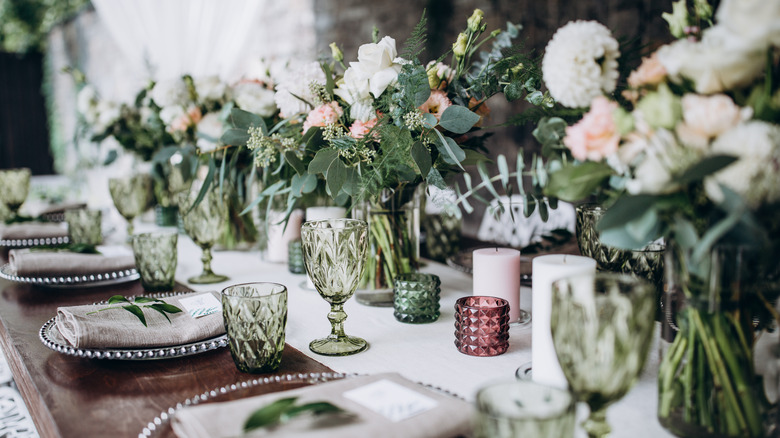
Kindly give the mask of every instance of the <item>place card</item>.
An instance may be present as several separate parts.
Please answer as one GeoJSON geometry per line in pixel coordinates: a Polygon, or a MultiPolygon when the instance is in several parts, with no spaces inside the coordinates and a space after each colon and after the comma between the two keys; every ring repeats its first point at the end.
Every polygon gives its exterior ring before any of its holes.
{"type": "Polygon", "coordinates": [[[197,318],[209,315],[221,310],[221,303],[211,292],[182,298],[178,299],[180,303],[184,308],[192,317],[197,318]]]}
{"type": "Polygon", "coordinates": [[[435,400],[399,384],[383,379],[367,385],[345,392],[343,396],[385,417],[394,422],[398,422],[435,408],[438,404],[435,400]]]}

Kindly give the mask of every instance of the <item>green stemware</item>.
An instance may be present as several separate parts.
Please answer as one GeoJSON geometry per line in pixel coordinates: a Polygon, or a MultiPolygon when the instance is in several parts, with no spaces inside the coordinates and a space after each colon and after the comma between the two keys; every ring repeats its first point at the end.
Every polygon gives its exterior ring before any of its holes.
{"type": "Polygon", "coordinates": [[[0,198],[0,203],[3,203],[10,211],[10,217],[14,217],[18,215],[18,211],[26,199],[29,192],[30,181],[31,177],[31,170],[28,168],[12,169],[0,170],[0,198]]]}
{"type": "Polygon", "coordinates": [[[227,210],[218,189],[213,186],[193,209],[193,205],[197,199],[199,190],[195,189],[181,193],[177,195],[177,203],[180,209],[183,227],[188,236],[202,249],[202,258],[203,270],[201,274],[188,279],[189,284],[209,284],[222,282],[228,279],[226,275],[215,274],[211,268],[212,254],[212,248],[221,235],[227,219],[227,210]]]}
{"type": "Polygon", "coordinates": [[[365,221],[353,219],[330,219],[318,221],[310,221],[303,224],[301,234],[305,265],[309,275],[317,291],[331,306],[328,318],[331,324],[331,334],[325,338],[312,341],[309,346],[310,350],[318,354],[330,356],[343,356],[358,353],[368,348],[368,343],[362,338],[345,335],[343,324],[347,316],[343,309],[344,303],[353,295],[361,280],[366,261],[366,253],[368,245],[368,226],[365,221]]]}
{"type": "Polygon", "coordinates": [[[583,426],[591,438],[608,436],[611,430],[606,420],[607,407],[624,396],[637,380],[646,360],[652,337],[655,308],[655,291],[652,285],[645,280],[630,275],[598,272],[594,275],[583,275],[564,278],[553,283],[552,288],[551,328],[554,347],[562,370],[576,399],[588,403],[591,415],[584,421],[583,426]]]}
{"type": "Polygon", "coordinates": [[[121,215],[128,221],[127,230],[128,241],[132,237],[134,229],[133,220],[149,208],[153,199],[153,193],[152,188],[153,182],[152,177],[148,174],[136,174],[132,176],[120,178],[110,178],[108,182],[109,184],[109,191],[115,206],[121,215]]]}

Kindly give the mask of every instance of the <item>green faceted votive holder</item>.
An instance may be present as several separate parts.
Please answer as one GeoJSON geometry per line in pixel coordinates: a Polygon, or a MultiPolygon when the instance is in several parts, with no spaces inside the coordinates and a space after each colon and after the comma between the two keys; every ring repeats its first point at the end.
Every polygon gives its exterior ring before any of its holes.
{"type": "Polygon", "coordinates": [[[440,317],[440,288],[441,282],[438,276],[432,274],[416,273],[398,274],[394,280],[393,302],[394,306],[394,317],[400,322],[417,324],[434,322],[440,317]]]}
{"type": "Polygon", "coordinates": [[[565,438],[574,436],[575,422],[575,400],[569,391],[551,387],[530,381],[496,382],[480,389],[476,397],[476,411],[474,425],[474,438],[506,438],[523,437],[546,438],[565,438]]]}
{"type": "Polygon", "coordinates": [[[287,318],[287,288],[282,284],[263,282],[234,285],[223,289],[221,296],[223,311],[223,318],[228,339],[228,346],[234,362],[240,371],[248,373],[260,373],[273,372],[279,368],[285,343],[285,329],[287,318]]]}
{"type": "Polygon", "coordinates": [[[75,210],[68,210],[64,212],[64,217],[67,224],[70,243],[90,245],[97,245],[101,244],[103,239],[102,232],[102,212],[99,210],[77,209],[75,210]]]}
{"type": "Polygon", "coordinates": [[[175,274],[177,266],[177,250],[178,234],[154,232],[136,234],[132,236],[132,245],[135,258],[136,267],[140,275],[142,286],[145,291],[173,291],[175,282],[175,274]]]}
{"type": "Polygon", "coordinates": [[[297,274],[306,274],[302,245],[302,241],[300,239],[296,239],[289,242],[288,247],[288,269],[290,273],[297,274]]]}

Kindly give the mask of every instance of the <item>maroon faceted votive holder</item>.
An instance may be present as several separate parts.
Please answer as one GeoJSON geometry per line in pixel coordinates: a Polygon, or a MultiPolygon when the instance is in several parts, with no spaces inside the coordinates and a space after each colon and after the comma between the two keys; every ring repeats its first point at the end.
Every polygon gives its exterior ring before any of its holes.
{"type": "Polygon", "coordinates": [[[505,353],[508,349],[509,329],[509,304],[506,299],[488,296],[466,296],[457,300],[455,306],[455,345],[460,352],[468,355],[484,357],[495,356],[505,353]]]}

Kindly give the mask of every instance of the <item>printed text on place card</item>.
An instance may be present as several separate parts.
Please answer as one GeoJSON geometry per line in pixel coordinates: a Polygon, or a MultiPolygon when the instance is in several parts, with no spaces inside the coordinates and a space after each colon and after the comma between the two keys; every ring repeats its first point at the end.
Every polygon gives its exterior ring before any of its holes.
{"type": "Polygon", "coordinates": [[[195,318],[206,316],[221,310],[221,302],[211,293],[205,293],[189,297],[181,298],[179,301],[188,313],[195,318]]]}

